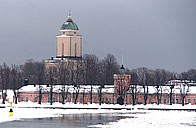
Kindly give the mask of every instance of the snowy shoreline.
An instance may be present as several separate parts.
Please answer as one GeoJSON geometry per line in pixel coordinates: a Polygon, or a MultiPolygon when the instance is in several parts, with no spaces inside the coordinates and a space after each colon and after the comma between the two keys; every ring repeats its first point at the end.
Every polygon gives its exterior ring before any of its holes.
{"type": "Polygon", "coordinates": [[[0,119],[0,123],[18,120],[33,118],[43,118],[56,117],[60,117],[64,115],[65,114],[72,114],[91,113],[122,113],[133,112],[150,111],[149,108],[151,109],[155,109],[182,110],[187,110],[187,111],[191,110],[191,109],[195,111],[196,110],[196,106],[194,105],[189,105],[183,106],[179,104],[177,105],[138,105],[134,106],[130,105],[122,105],[104,104],[100,106],[101,105],[95,104],[77,104],[67,103],[65,104],[55,103],[52,105],[48,104],[50,103],[40,105],[36,103],[26,102],[25,102],[17,104],[13,104],[13,117],[9,117],[9,112],[10,108],[8,103],[3,105],[4,104],[0,104],[0,107],[6,107],[4,108],[0,108],[0,114],[1,112],[0,119]]]}
{"type": "Polygon", "coordinates": [[[40,105],[36,103],[26,102],[22,102],[24,103],[14,104],[13,105],[13,117],[11,117],[9,116],[10,104],[0,104],[0,114],[1,112],[0,119],[0,123],[12,121],[17,120],[33,118],[43,118],[56,117],[60,117],[64,115],[65,114],[72,114],[91,113],[108,113],[123,112],[127,112],[127,110],[119,110],[101,109],[102,108],[106,108],[109,106],[113,108],[119,108],[119,105],[107,105],[107,104],[99,106],[100,105],[94,104],[84,104],[86,105],[80,104],[75,104],[69,103],[62,105],[64,104],[59,103],[55,103],[52,105],[48,104],[50,103],[40,105]],[[66,109],[62,109],[63,108],[67,108],[66,109]],[[86,109],[81,109],[84,108],[86,109]],[[58,108],[62,108],[60,109],[58,108]]]}

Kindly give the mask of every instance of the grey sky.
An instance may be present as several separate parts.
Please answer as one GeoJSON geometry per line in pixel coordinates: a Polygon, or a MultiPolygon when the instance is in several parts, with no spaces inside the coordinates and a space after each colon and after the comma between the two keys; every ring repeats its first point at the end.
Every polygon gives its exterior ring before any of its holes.
{"type": "Polygon", "coordinates": [[[144,66],[152,69],[161,68],[171,70],[171,71],[182,72],[192,68],[196,68],[196,4],[196,0],[112,0],[27,0],[0,0],[0,65],[4,62],[11,64],[23,64],[28,59],[32,58],[36,60],[46,59],[56,55],[56,35],[58,35],[60,27],[67,18],[68,10],[72,10],[72,16],[74,21],[79,26],[80,32],[83,36],[83,54],[87,54],[92,53],[101,58],[105,57],[109,52],[117,57],[119,63],[121,64],[121,56],[124,55],[124,65],[131,69],[144,66]]]}

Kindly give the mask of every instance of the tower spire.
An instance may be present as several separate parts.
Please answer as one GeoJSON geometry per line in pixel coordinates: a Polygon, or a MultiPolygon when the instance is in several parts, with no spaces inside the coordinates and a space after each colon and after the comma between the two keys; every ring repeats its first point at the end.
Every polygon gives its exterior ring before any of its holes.
{"type": "Polygon", "coordinates": [[[122,74],[124,74],[125,69],[123,65],[123,54],[122,56],[122,64],[120,69],[122,74]]]}
{"type": "Polygon", "coordinates": [[[71,10],[69,10],[68,17],[70,20],[71,18],[71,10]]]}
{"type": "Polygon", "coordinates": [[[123,64],[123,53],[122,55],[122,66],[123,64]]]}
{"type": "Polygon", "coordinates": [[[72,22],[71,14],[71,10],[69,10],[67,22],[72,22]]]}

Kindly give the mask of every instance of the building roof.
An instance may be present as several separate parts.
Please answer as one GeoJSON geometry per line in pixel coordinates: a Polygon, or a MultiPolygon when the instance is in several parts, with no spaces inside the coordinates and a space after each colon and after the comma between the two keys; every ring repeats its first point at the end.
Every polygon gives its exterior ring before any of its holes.
{"type": "Polygon", "coordinates": [[[76,23],[74,23],[72,19],[70,18],[72,17],[69,17],[66,22],[62,25],[61,30],[79,30],[79,29],[76,23]]]}
{"type": "MultiPolygon", "coordinates": [[[[158,89],[159,89],[159,93],[165,93],[169,94],[171,90],[171,88],[170,90],[171,85],[175,85],[173,89],[172,88],[172,93],[180,94],[181,93],[196,94],[196,83],[192,81],[184,80],[178,81],[180,80],[170,80],[166,85],[168,86],[160,86],[158,89]]],[[[77,86],[71,85],[56,85],[54,86],[53,87],[53,91],[59,93],[63,91],[61,90],[64,90],[71,93],[75,92],[77,90],[81,93],[85,92],[86,93],[90,92],[91,90],[91,85],[81,85],[77,86]]],[[[28,86],[24,86],[19,89],[19,92],[39,92],[40,87],[42,90],[42,92],[50,92],[51,86],[49,85],[26,85],[28,86]]],[[[103,89],[102,87],[102,92],[105,93],[114,93],[114,85],[105,85],[103,89]]],[[[153,94],[157,93],[157,88],[156,86],[148,86],[148,89],[146,87],[146,91],[148,90],[148,94],[153,94]]],[[[143,86],[139,85],[136,85],[136,93],[141,94],[145,93],[144,92],[144,90],[143,86]]],[[[98,85],[93,85],[92,88],[92,92],[97,94],[100,86],[98,85]]],[[[132,93],[131,88],[129,88],[128,93],[132,93]]],[[[133,86],[132,84],[131,86],[133,86]]]]}
{"type": "MultiPolygon", "coordinates": [[[[50,92],[51,87],[50,85],[46,86],[48,85],[26,85],[28,86],[24,86],[19,89],[19,92],[32,93],[32,92],[37,93],[38,93],[40,88],[41,88],[42,92],[50,92]]],[[[64,90],[70,93],[72,93],[76,91],[77,87],[76,87],[73,85],[56,85],[54,86],[53,87],[53,92],[56,92],[57,93],[62,91],[64,87],[64,90]]],[[[85,93],[92,91],[91,90],[91,85],[80,85],[78,89],[80,93],[86,92],[85,93]]],[[[114,85],[105,85],[105,86],[102,90],[103,92],[108,93],[113,93],[114,91],[114,85]]],[[[93,85],[92,90],[93,93],[97,93],[100,86],[98,85],[93,85]]]]}

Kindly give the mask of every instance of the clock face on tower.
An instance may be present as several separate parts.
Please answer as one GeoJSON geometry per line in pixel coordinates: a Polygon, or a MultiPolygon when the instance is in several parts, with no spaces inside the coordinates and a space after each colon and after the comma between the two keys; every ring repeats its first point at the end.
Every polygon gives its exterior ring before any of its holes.
{"type": "Polygon", "coordinates": [[[83,36],[79,35],[79,29],[77,25],[77,24],[74,23],[70,15],[66,21],[62,26],[60,30],[60,34],[57,37],[57,42],[56,57],[59,58],[82,58],[82,37],[83,36]]]}

